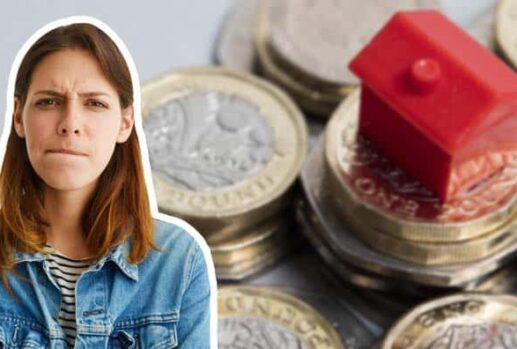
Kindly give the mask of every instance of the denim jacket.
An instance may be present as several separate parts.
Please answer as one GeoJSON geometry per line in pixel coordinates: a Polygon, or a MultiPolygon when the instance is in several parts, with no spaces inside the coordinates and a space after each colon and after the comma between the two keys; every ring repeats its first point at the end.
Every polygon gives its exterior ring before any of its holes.
{"type": "MultiPolygon", "coordinates": [[[[129,252],[130,241],[117,246],[80,276],[76,285],[76,314],[77,334],[75,348],[93,349],[100,348],[139,348],[152,349],[165,348],[202,349],[210,347],[210,287],[205,258],[199,245],[189,233],[179,226],[156,219],[155,242],[167,252],[151,251],[139,265],[129,264],[125,259],[129,252]]],[[[10,285],[20,301],[16,303],[4,287],[0,282],[0,348],[67,348],[64,332],[58,322],[61,293],[57,284],[51,276],[45,256],[40,253],[29,254],[17,251],[15,268],[22,276],[31,279],[29,283],[7,273],[10,285]]]]}

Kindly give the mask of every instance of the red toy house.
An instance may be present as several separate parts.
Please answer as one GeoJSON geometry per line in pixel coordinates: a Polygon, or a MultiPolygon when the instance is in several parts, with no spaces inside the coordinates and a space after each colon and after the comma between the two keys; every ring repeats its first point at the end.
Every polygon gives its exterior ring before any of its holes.
{"type": "Polygon", "coordinates": [[[437,11],[412,11],[397,13],[360,53],[350,62],[350,69],[362,79],[359,131],[395,163],[435,193],[444,202],[460,196],[462,192],[503,167],[512,152],[517,151],[517,75],[495,56],[437,11]]]}

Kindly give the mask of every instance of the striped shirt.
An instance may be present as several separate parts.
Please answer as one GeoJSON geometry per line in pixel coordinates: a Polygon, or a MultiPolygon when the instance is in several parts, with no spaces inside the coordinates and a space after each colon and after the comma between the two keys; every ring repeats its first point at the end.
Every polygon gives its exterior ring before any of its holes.
{"type": "Polygon", "coordinates": [[[62,254],[47,243],[45,247],[49,250],[50,254],[47,258],[52,276],[60,288],[62,295],[62,300],[59,313],[59,322],[64,331],[68,345],[72,348],[74,347],[76,334],[75,299],[75,288],[77,280],[83,272],[90,268],[90,263],[84,262],[89,258],[77,259],[72,259],[62,254]]]}

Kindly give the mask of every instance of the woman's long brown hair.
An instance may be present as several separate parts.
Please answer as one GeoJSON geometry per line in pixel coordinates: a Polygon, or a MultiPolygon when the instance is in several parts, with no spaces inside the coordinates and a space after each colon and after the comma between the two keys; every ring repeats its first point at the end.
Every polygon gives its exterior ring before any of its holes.
{"type": "MultiPolygon", "coordinates": [[[[114,152],[107,166],[100,176],[97,187],[86,207],[81,223],[89,249],[94,252],[93,260],[99,260],[115,246],[129,239],[131,240],[131,249],[128,259],[129,263],[138,263],[144,259],[150,248],[160,250],[153,239],[154,222],[151,212],[143,172],[140,149],[135,127],[126,142],[116,144],[114,152]]],[[[25,140],[17,136],[13,121],[0,174],[0,262],[2,283],[13,297],[7,276],[8,270],[21,277],[15,270],[15,250],[31,253],[43,252],[46,237],[43,228],[49,225],[44,216],[43,195],[43,183],[30,164],[26,148],[25,140]]],[[[15,84],[15,95],[20,101],[19,111],[23,109],[35,67],[48,55],[62,50],[73,49],[85,50],[95,57],[104,74],[116,89],[119,95],[121,108],[125,108],[133,104],[133,92],[131,76],[125,60],[115,44],[103,31],[91,24],[77,23],[53,29],[37,40],[24,57],[18,71],[15,84]]]]}

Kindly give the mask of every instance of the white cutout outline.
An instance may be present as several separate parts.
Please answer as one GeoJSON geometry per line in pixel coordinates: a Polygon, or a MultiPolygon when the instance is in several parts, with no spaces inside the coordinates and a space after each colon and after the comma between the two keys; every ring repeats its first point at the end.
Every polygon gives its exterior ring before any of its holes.
{"type": "Polygon", "coordinates": [[[210,349],[217,349],[217,283],[214,265],[208,244],[198,231],[187,222],[179,218],[164,214],[159,212],[154,188],[147,144],[143,128],[143,122],[141,114],[141,93],[139,76],[133,59],[122,39],[105,23],[98,19],[90,16],[71,16],[52,21],[38,29],[23,45],[16,55],[10,70],[6,95],[6,111],[2,133],[0,137],[0,163],[3,164],[6,151],[7,140],[11,129],[14,106],[14,92],[16,76],[22,61],[28,51],[38,39],[50,31],[58,27],[78,23],[87,23],[95,26],[104,32],[115,44],[123,56],[128,67],[132,81],[133,91],[134,125],[140,148],[145,181],[147,190],[151,213],[155,219],[162,220],[182,228],[193,237],[203,252],[208,274],[210,286],[210,349]]]}

